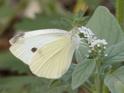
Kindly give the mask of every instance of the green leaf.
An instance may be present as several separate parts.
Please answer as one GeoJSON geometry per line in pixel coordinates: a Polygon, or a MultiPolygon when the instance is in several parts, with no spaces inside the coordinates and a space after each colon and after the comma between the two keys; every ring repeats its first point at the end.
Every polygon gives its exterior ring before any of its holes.
{"type": "Polygon", "coordinates": [[[85,80],[86,82],[87,80],[90,76],[94,70],[96,63],[92,60],[88,59],[83,62],[78,64],[75,69],[72,75],[72,87],[73,89],[77,88],[81,85],[84,84],[85,80]]]}
{"type": "Polygon", "coordinates": [[[106,86],[108,86],[109,90],[113,93],[124,93],[124,66],[121,67],[112,73],[107,75],[105,78],[104,83],[105,81],[106,86]]]}
{"type": "MultiPolygon", "coordinates": [[[[46,15],[38,15],[36,19],[34,20],[29,19],[25,19],[19,23],[17,24],[16,25],[16,29],[19,30],[23,30],[21,31],[25,30],[23,31],[28,30],[44,29],[49,28],[50,29],[51,28],[66,29],[70,28],[69,29],[71,28],[69,27],[67,22],[64,22],[64,25],[62,21],[64,21],[60,18],[63,18],[63,16],[57,15],[48,16],[46,15]]],[[[66,17],[67,16],[64,17],[65,19],[66,17]]]]}
{"type": "Polygon", "coordinates": [[[87,57],[89,48],[87,47],[89,46],[84,45],[83,42],[82,42],[79,47],[75,52],[76,61],[79,63],[85,61],[83,60],[87,57]]]}
{"type": "Polygon", "coordinates": [[[113,45],[107,49],[105,53],[109,56],[105,57],[105,63],[110,64],[118,62],[120,62],[124,61],[124,42],[121,42],[115,45],[113,45]]]}
{"type": "Polygon", "coordinates": [[[12,77],[4,78],[0,78],[0,93],[65,93],[63,92],[72,93],[76,93],[75,90],[72,90],[69,84],[65,83],[67,84],[61,84],[57,86],[51,87],[49,85],[50,80],[36,77],[32,76],[21,76],[19,77],[12,77]]]}
{"type": "Polygon", "coordinates": [[[97,36],[97,37],[101,39],[105,39],[108,43],[108,45],[112,45],[118,43],[118,42],[123,40],[124,38],[124,34],[122,30],[119,25],[119,24],[112,14],[108,11],[108,9],[102,6],[101,6],[99,7],[98,7],[93,15],[89,21],[86,26],[90,28],[97,36]]]}
{"type": "Polygon", "coordinates": [[[61,85],[62,85],[63,82],[59,79],[55,80],[51,80],[50,84],[48,85],[51,87],[55,87],[61,85]]]}
{"type": "Polygon", "coordinates": [[[76,66],[76,64],[71,64],[70,68],[69,69],[62,77],[63,78],[59,78],[64,82],[66,82],[70,83],[72,79],[72,74],[76,66]]]}
{"type": "Polygon", "coordinates": [[[19,60],[15,57],[8,51],[2,51],[4,52],[0,52],[0,68],[3,70],[16,71],[20,73],[29,73],[30,72],[28,66],[23,63],[23,62],[19,60]]]}
{"type": "Polygon", "coordinates": [[[48,88],[50,89],[46,92],[44,93],[77,93],[77,90],[72,90],[70,86],[71,85],[65,84],[67,85],[62,85],[52,88],[48,88]]]}
{"type": "Polygon", "coordinates": [[[48,80],[43,79],[31,76],[21,76],[19,77],[12,77],[4,78],[0,78],[0,93],[42,93],[42,92],[44,93],[45,93],[45,90],[47,90],[47,86],[46,85],[48,84],[48,80]],[[41,92],[39,91],[43,91],[41,92]]]}

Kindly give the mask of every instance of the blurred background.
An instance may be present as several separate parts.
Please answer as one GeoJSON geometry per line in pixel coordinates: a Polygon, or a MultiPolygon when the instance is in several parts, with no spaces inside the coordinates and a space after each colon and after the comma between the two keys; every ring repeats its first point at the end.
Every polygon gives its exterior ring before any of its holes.
{"type": "MultiPolygon", "coordinates": [[[[114,0],[0,0],[0,93],[46,93],[48,92],[39,91],[39,90],[44,83],[48,83],[45,81],[40,80],[40,78],[34,77],[27,66],[22,62],[16,58],[10,53],[8,49],[10,45],[8,41],[14,34],[15,32],[24,31],[28,31],[37,29],[52,28],[57,28],[61,29],[70,30],[75,26],[85,25],[88,20],[91,16],[97,6],[102,5],[106,7],[110,10],[113,15],[116,15],[116,1],[114,0]]],[[[56,91],[52,93],[60,93],[56,91]]],[[[45,90],[45,87],[43,87],[42,86],[43,90],[45,90]]],[[[64,92],[62,93],[66,93],[68,92],[64,92]]],[[[79,92],[82,93],[84,92],[79,92]]]]}

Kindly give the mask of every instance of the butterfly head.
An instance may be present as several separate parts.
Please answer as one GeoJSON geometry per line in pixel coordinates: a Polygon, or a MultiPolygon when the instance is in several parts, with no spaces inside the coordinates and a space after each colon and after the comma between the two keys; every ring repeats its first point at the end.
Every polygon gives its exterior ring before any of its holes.
{"type": "Polygon", "coordinates": [[[12,37],[9,41],[11,45],[15,44],[18,40],[21,42],[23,41],[23,37],[25,33],[23,32],[19,32],[15,34],[14,37],[12,37]]]}

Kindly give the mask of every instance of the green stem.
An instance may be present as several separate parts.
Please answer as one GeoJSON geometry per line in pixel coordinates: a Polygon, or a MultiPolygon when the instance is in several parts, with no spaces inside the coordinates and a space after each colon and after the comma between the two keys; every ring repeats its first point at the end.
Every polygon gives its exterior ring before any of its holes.
{"type": "Polygon", "coordinates": [[[103,86],[103,93],[109,93],[109,89],[104,85],[103,86]]]}
{"type": "Polygon", "coordinates": [[[97,63],[96,70],[97,74],[96,72],[95,85],[96,89],[96,93],[102,93],[102,90],[103,82],[101,78],[100,68],[101,66],[101,61],[100,63],[98,59],[96,62],[97,63]]]}
{"type": "Polygon", "coordinates": [[[123,25],[124,27],[124,0],[116,0],[116,16],[121,26],[124,28],[123,25]]]}

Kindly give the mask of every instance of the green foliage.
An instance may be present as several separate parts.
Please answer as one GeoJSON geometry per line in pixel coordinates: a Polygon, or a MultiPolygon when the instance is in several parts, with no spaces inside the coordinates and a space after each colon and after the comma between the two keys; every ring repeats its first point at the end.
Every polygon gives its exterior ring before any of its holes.
{"type": "Polygon", "coordinates": [[[110,46],[112,47],[107,48],[106,53],[106,54],[109,56],[105,57],[105,62],[108,64],[110,64],[124,61],[124,42],[120,42],[120,43],[110,46]]]}
{"type": "Polygon", "coordinates": [[[123,29],[124,29],[123,25],[124,27],[124,6],[123,8],[124,1],[122,0],[116,0],[116,15],[119,22],[123,29]]]}
{"type": "Polygon", "coordinates": [[[87,19],[87,17],[83,17],[85,16],[81,13],[83,12],[80,12],[76,15],[69,14],[64,16],[56,14],[54,15],[49,16],[47,15],[43,15],[41,14],[36,16],[38,17],[34,20],[33,20],[26,18],[22,21],[20,23],[16,24],[16,29],[19,30],[25,30],[23,31],[28,30],[34,30],[38,29],[53,28],[64,29],[69,31],[70,30],[75,27],[80,26],[86,23],[87,19]]]}
{"type": "Polygon", "coordinates": [[[50,0],[52,1],[48,0],[39,0],[39,2],[41,6],[43,13],[49,15],[60,14],[62,15],[67,11],[63,9],[61,5],[58,1],[59,0],[50,0]],[[53,3],[54,1],[54,5],[53,3]]]}
{"type": "Polygon", "coordinates": [[[108,43],[109,46],[117,43],[120,41],[123,41],[124,36],[124,32],[123,34],[122,30],[119,25],[117,21],[112,14],[111,15],[107,8],[101,6],[99,7],[98,7],[91,18],[88,22],[86,26],[90,28],[98,37],[98,38],[105,39],[108,43]]]}
{"type": "Polygon", "coordinates": [[[14,13],[13,8],[10,8],[10,5],[6,3],[1,6],[0,7],[0,12],[1,10],[0,17],[1,18],[5,18],[13,15],[14,13]]]}
{"type": "Polygon", "coordinates": [[[6,27],[8,22],[10,21],[10,17],[12,17],[14,13],[14,12],[13,8],[9,8],[12,7],[8,4],[4,2],[4,3],[0,5],[0,35],[2,33],[5,27],[6,27]]]}
{"type": "Polygon", "coordinates": [[[28,67],[19,60],[13,56],[10,52],[7,51],[5,52],[6,51],[0,53],[0,68],[4,70],[8,69],[8,70],[12,71],[16,71],[20,73],[29,73],[29,71],[28,67]]]}
{"type": "Polygon", "coordinates": [[[92,60],[88,59],[90,60],[85,59],[87,60],[83,60],[84,62],[78,64],[75,69],[73,73],[72,74],[72,87],[73,89],[77,88],[81,85],[85,83],[83,82],[86,82],[93,72],[95,68],[96,63],[92,60]]]}
{"type": "Polygon", "coordinates": [[[74,93],[76,92],[72,91],[68,84],[60,84],[56,86],[52,87],[49,86],[49,82],[50,80],[43,79],[31,76],[21,76],[19,77],[12,77],[0,79],[0,93],[61,93],[65,92],[70,93],[74,93]]]}
{"type": "Polygon", "coordinates": [[[50,28],[63,29],[70,30],[71,29],[71,25],[69,24],[71,24],[69,21],[69,23],[66,21],[65,20],[69,17],[67,16],[56,15],[58,14],[50,16],[44,15],[38,15],[36,19],[34,20],[29,19],[27,18],[19,23],[17,24],[16,25],[16,29],[19,30],[25,31],[28,30],[26,31],[40,29],[50,28]]]}
{"type": "Polygon", "coordinates": [[[119,68],[113,72],[109,74],[105,77],[105,81],[104,81],[106,85],[107,85],[111,92],[112,93],[124,93],[124,66],[123,66],[119,68]]]}

